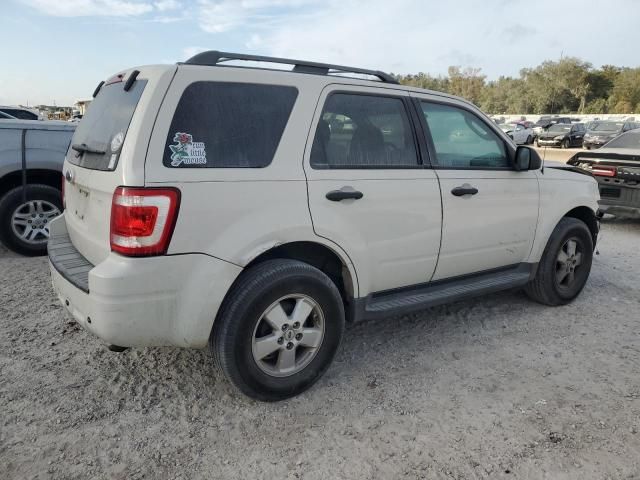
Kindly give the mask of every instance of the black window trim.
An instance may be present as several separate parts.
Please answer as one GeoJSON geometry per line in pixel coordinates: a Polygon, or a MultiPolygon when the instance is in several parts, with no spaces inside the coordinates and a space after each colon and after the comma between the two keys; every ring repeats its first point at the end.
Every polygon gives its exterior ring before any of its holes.
{"type": "MultiPolygon", "coordinates": [[[[291,120],[291,116],[295,109],[298,102],[300,91],[298,87],[292,84],[266,83],[246,81],[216,80],[195,80],[186,85],[183,90],[173,111],[169,125],[169,131],[171,128],[171,122],[186,90],[191,86],[197,83],[210,83],[239,84],[255,86],[265,86],[286,87],[295,90],[296,95],[293,100],[293,103],[286,122],[277,144],[273,155],[271,159],[267,164],[258,166],[247,166],[243,167],[237,166],[223,166],[201,167],[177,167],[167,166],[164,162],[164,153],[161,163],[162,166],[170,170],[216,170],[220,169],[225,170],[233,169],[246,170],[264,169],[272,165],[276,156],[291,120]]],[[[167,141],[165,139],[165,149],[167,145],[167,141]]]]}
{"type": "Polygon", "coordinates": [[[431,168],[435,170],[463,170],[467,171],[471,170],[488,171],[515,171],[513,164],[513,158],[515,155],[515,147],[511,143],[507,141],[501,136],[505,134],[500,130],[496,128],[488,122],[481,118],[474,110],[467,106],[443,100],[418,97],[412,97],[414,107],[419,118],[419,122],[426,140],[426,145],[428,146],[429,158],[437,158],[435,146],[430,130],[421,107],[421,102],[437,104],[460,109],[472,114],[476,119],[497,134],[498,138],[502,140],[507,155],[508,167],[450,167],[431,164],[431,168]]]}
{"type": "Polygon", "coordinates": [[[419,133],[419,121],[416,117],[411,98],[408,94],[364,91],[346,90],[336,89],[338,90],[331,90],[326,96],[321,107],[318,119],[313,128],[313,135],[309,152],[309,164],[313,170],[410,170],[431,168],[429,153],[426,143],[419,133]],[[319,121],[322,117],[324,108],[330,97],[337,94],[341,94],[369,96],[397,99],[402,101],[412,133],[418,164],[410,166],[359,165],[317,166],[312,163],[311,159],[311,155],[319,121]]]}

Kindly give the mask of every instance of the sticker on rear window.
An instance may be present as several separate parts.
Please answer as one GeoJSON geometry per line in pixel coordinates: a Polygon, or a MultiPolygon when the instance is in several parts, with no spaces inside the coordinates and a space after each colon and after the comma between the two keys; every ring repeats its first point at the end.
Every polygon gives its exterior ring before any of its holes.
{"type": "Polygon", "coordinates": [[[176,167],[183,165],[206,164],[207,162],[204,142],[194,142],[191,134],[178,132],[174,136],[173,141],[175,144],[169,145],[171,152],[171,166],[176,167]]]}

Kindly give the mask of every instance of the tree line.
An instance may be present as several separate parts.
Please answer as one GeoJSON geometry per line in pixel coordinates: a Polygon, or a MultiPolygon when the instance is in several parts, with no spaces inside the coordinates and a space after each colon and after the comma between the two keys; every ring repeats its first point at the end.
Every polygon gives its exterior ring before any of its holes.
{"type": "Polygon", "coordinates": [[[477,105],[484,111],[494,114],[508,114],[527,113],[532,114],[555,113],[640,113],[640,68],[631,68],[606,65],[596,69],[590,63],[574,57],[566,57],[556,61],[546,61],[534,68],[523,68],[518,78],[502,76],[495,80],[488,80],[479,68],[462,68],[458,66],[449,67],[447,76],[434,76],[424,73],[395,76],[402,84],[444,92],[463,97],[477,105]]]}

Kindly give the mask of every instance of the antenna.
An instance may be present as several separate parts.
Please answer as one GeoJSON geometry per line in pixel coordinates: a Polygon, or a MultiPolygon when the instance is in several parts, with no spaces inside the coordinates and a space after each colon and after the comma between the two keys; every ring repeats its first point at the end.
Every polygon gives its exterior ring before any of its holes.
{"type": "MultiPolygon", "coordinates": [[[[552,88],[551,108],[551,112],[550,112],[553,116],[553,112],[555,103],[555,100],[556,92],[555,83],[552,88]]],[[[546,158],[546,152],[548,147],[546,145],[544,146],[543,147],[543,156],[542,160],[541,173],[545,174],[544,173],[544,165],[546,158]]],[[[559,63],[560,61],[561,63],[563,59],[563,55],[564,51],[562,50],[561,50],[559,63]]]]}

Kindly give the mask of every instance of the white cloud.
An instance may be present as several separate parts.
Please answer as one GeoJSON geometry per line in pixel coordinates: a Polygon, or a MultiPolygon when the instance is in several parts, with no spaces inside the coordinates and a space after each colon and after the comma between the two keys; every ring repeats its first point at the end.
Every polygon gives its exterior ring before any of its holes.
{"type": "Polygon", "coordinates": [[[190,47],[185,47],[182,52],[183,58],[179,61],[185,61],[190,58],[196,55],[197,54],[207,50],[211,50],[208,48],[197,46],[188,46],[190,47]]]}
{"type": "MultiPolygon", "coordinates": [[[[640,64],[640,53],[619,49],[618,45],[633,43],[640,18],[640,6],[636,0],[618,0],[616,11],[621,13],[614,24],[606,24],[594,13],[600,5],[597,0],[566,0],[564,6],[573,12],[572,24],[581,25],[578,30],[572,30],[563,18],[550,15],[536,17],[535,22],[523,19],[523,12],[531,12],[529,4],[521,0],[482,2],[467,0],[444,2],[440,0],[327,0],[312,2],[249,0],[234,2],[233,16],[224,17],[231,10],[223,9],[220,16],[212,15],[207,24],[200,24],[205,31],[216,32],[236,29],[245,35],[244,46],[256,53],[381,69],[398,73],[428,72],[434,74],[445,74],[449,65],[478,66],[492,79],[500,75],[518,75],[520,68],[536,65],[547,59],[557,59],[561,54],[578,56],[599,65],[608,63],[633,66],[640,64]]],[[[557,7],[554,0],[536,0],[536,11],[550,11],[557,7]]],[[[225,3],[208,1],[202,1],[202,6],[225,3]]]]}
{"type": "Polygon", "coordinates": [[[124,0],[20,0],[24,3],[38,10],[42,13],[53,16],[66,17],[99,16],[111,16],[118,17],[142,15],[153,10],[152,4],[144,1],[124,0]]]}
{"type": "Polygon", "coordinates": [[[259,28],[271,24],[283,15],[285,16],[295,14],[295,10],[318,2],[311,0],[199,0],[199,10],[198,15],[200,27],[205,31],[211,33],[222,33],[246,25],[259,28]]]}
{"type": "Polygon", "coordinates": [[[154,6],[158,11],[162,12],[177,9],[181,7],[181,3],[176,0],[161,0],[154,2],[154,6]]]}

